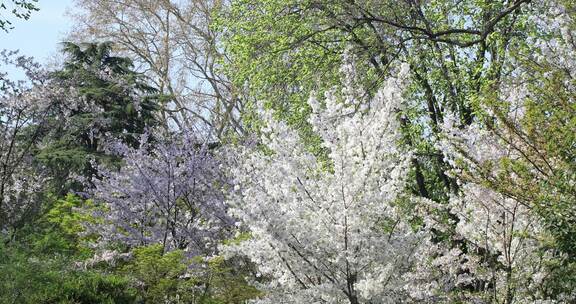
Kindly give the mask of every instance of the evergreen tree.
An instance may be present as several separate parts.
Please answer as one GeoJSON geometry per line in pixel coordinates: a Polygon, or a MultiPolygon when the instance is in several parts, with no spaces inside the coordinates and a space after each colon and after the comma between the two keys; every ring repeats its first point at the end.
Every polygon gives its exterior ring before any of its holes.
{"type": "Polygon", "coordinates": [[[64,193],[70,190],[80,190],[81,186],[73,178],[74,173],[90,179],[95,173],[95,169],[91,162],[114,162],[118,160],[106,155],[101,142],[110,139],[118,139],[131,146],[136,146],[140,135],[147,127],[155,124],[154,114],[159,96],[156,89],[146,84],[144,77],[133,71],[130,59],[112,56],[112,43],[93,43],[77,44],[66,42],[62,51],[68,56],[62,69],[53,73],[49,85],[66,92],[66,98],[55,101],[57,105],[50,116],[51,122],[45,130],[44,140],[37,153],[37,159],[48,168],[53,178],[56,193],[64,193]]]}

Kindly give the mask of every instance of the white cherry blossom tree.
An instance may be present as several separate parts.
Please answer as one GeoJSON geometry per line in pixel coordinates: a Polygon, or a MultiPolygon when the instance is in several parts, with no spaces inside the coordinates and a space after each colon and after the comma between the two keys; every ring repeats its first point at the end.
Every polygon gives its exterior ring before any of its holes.
{"type": "MultiPolygon", "coordinates": [[[[245,223],[250,233],[250,239],[227,248],[228,252],[246,255],[255,264],[267,283],[260,286],[266,295],[258,303],[390,303],[409,302],[415,294],[407,286],[408,275],[418,255],[427,248],[428,234],[421,230],[414,229],[402,216],[399,206],[402,200],[405,181],[411,155],[398,145],[400,138],[398,114],[402,101],[402,93],[406,80],[406,67],[402,69],[397,78],[390,78],[382,89],[372,98],[361,97],[363,91],[354,86],[354,68],[345,64],[343,71],[347,77],[342,92],[330,91],[321,101],[313,97],[308,101],[314,112],[309,120],[317,134],[321,135],[325,147],[330,151],[328,165],[310,154],[296,131],[275,120],[269,112],[262,113],[266,126],[262,140],[264,147],[244,150],[234,174],[236,187],[230,202],[233,214],[245,223]]],[[[414,301],[422,301],[426,294],[421,294],[414,301]]]]}

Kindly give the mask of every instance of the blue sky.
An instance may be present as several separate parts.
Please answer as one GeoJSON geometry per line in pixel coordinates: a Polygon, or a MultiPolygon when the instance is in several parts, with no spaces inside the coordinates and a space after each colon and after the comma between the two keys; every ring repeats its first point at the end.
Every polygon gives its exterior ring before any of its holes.
{"type": "Polygon", "coordinates": [[[28,21],[10,18],[15,28],[6,33],[0,31],[0,49],[5,49],[12,50],[19,49],[21,54],[35,57],[38,62],[46,63],[49,57],[57,53],[59,46],[58,44],[65,38],[65,34],[69,31],[72,25],[71,17],[65,16],[65,12],[74,5],[72,0],[39,0],[38,5],[40,11],[34,12],[28,21]]]}

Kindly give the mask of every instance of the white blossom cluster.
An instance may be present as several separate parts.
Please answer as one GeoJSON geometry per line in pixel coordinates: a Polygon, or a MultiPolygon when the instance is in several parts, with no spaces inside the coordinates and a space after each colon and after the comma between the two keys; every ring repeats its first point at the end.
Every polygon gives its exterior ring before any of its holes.
{"type": "MultiPolygon", "coordinates": [[[[553,260],[554,251],[542,248],[548,236],[541,220],[530,208],[514,198],[505,196],[481,184],[480,179],[458,180],[460,191],[452,196],[448,205],[442,206],[435,203],[434,207],[443,209],[453,215],[452,224],[456,225],[454,238],[466,246],[465,251],[460,248],[447,249],[434,261],[448,271],[448,277],[443,278],[445,284],[448,278],[452,288],[468,286],[474,289],[470,294],[468,300],[483,301],[494,301],[500,303],[535,303],[546,299],[542,292],[545,281],[549,274],[546,266],[553,260]]],[[[468,127],[457,126],[448,117],[443,126],[443,138],[437,146],[444,153],[445,159],[455,169],[448,173],[457,176],[480,176],[483,166],[494,164],[504,157],[513,158],[517,157],[509,146],[511,143],[504,142],[500,137],[475,122],[468,127]]],[[[498,173],[497,167],[490,166],[491,175],[495,177],[498,173]]]]}
{"type": "Polygon", "coordinates": [[[249,257],[266,283],[260,285],[266,296],[257,303],[408,303],[412,299],[417,302],[427,295],[410,289],[408,280],[416,257],[427,250],[429,237],[426,232],[413,229],[401,216],[398,208],[402,195],[411,156],[397,145],[400,138],[397,110],[400,109],[407,71],[404,66],[397,78],[391,78],[370,101],[369,110],[355,108],[358,90],[347,87],[340,92],[330,91],[321,102],[313,97],[308,100],[313,111],[309,121],[329,152],[330,169],[322,166],[320,161],[309,152],[296,131],[275,120],[269,112],[263,112],[263,118],[266,124],[262,140],[266,148],[245,150],[235,171],[235,191],[230,202],[233,214],[249,227],[251,239],[225,249],[230,254],[238,253],[249,257]]]}
{"type": "MultiPolygon", "coordinates": [[[[545,235],[543,228],[537,217],[531,214],[530,210],[517,201],[473,183],[461,184],[461,194],[453,196],[446,208],[455,217],[456,233],[452,237],[457,243],[466,245],[452,247],[440,246],[436,248],[438,254],[428,269],[420,268],[421,273],[426,273],[429,278],[436,277],[437,285],[449,291],[458,291],[456,298],[472,302],[487,303],[532,303],[535,299],[543,300],[543,283],[549,275],[546,266],[552,259],[553,252],[541,250],[541,243],[545,235]]],[[[448,292],[443,298],[450,299],[448,292]]]]}
{"type": "Polygon", "coordinates": [[[573,59],[576,52],[576,36],[575,32],[576,26],[576,20],[574,20],[574,12],[560,1],[543,1],[541,4],[543,11],[541,14],[535,14],[529,18],[534,22],[539,30],[554,38],[551,39],[545,35],[531,39],[530,43],[539,51],[534,54],[539,63],[545,62],[553,65],[568,74],[568,78],[573,79],[576,75],[576,64],[573,59]]]}

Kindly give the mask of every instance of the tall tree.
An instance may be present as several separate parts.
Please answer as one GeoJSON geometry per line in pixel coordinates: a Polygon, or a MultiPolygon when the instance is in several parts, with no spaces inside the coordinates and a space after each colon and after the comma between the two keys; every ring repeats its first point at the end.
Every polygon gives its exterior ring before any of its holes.
{"type": "Polygon", "coordinates": [[[90,161],[100,162],[113,160],[104,153],[100,142],[106,139],[117,138],[129,145],[136,146],[139,138],[147,126],[153,126],[156,122],[155,113],[159,96],[154,88],[145,83],[143,76],[133,71],[131,61],[126,58],[113,56],[111,43],[94,44],[90,43],[79,45],[65,42],[63,50],[67,58],[62,69],[52,74],[49,85],[65,92],[65,97],[54,101],[57,105],[50,114],[50,126],[45,131],[42,144],[39,148],[36,156],[38,160],[48,168],[56,187],[55,192],[60,193],[73,189],[79,190],[79,184],[74,181],[73,174],[90,178],[96,173],[90,161]]]}
{"type": "MultiPolygon", "coordinates": [[[[422,196],[447,201],[449,191],[456,191],[456,184],[443,173],[446,167],[434,145],[443,115],[448,110],[456,112],[463,121],[471,124],[475,109],[469,97],[474,96],[483,82],[495,81],[506,71],[508,55],[526,47],[526,37],[535,35],[534,24],[530,17],[548,9],[550,4],[545,1],[368,1],[341,1],[305,0],[256,2],[247,0],[234,2],[223,18],[224,41],[231,62],[227,67],[232,80],[240,88],[246,88],[251,100],[264,100],[290,124],[302,130],[307,138],[313,138],[306,120],[310,110],[305,101],[311,91],[326,90],[338,81],[338,70],[341,63],[341,54],[348,49],[359,58],[357,68],[365,76],[367,95],[373,95],[388,73],[388,68],[398,61],[410,64],[414,81],[411,86],[407,116],[403,127],[412,146],[419,149],[413,160],[412,188],[422,196]]],[[[318,141],[311,141],[312,148],[319,145],[318,141]]]]}
{"type": "Polygon", "coordinates": [[[576,52],[572,32],[576,25],[573,17],[574,7],[570,5],[560,5],[548,14],[538,18],[540,28],[555,33],[557,38],[551,42],[545,36],[533,41],[540,48],[538,53],[520,53],[513,56],[516,67],[513,73],[503,76],[501,84],[486,83],[479,93],[481,106],[477,112],[477,120],[468,127],[455,123],[444,131],[442,148],[458,171],[452,173],[463,181],[482,186],[501,195],[502,207],[507,206],[511,200],[518,206],[501,212],[504,220],[509,221],[514,209],[534,218],[530,221],[548,233],[546,237],[535,238],[533,233],[517,233],[514,237],[523,236],[539,242],[539,246],[554,252],[555,260],[547,263],[549,273],[545,291],[549,293],[566,293],[570,295],[574,285],[576,239],[574,239],[576,223],[574,180],[576,176],[574,164],[575,154],[574,141],[576,99],[574,83],[576,67],[571,59],[576,52]]]}
{"type": "Polygon", "coordinates": [[[138,70],[146,74],[160,91],[169,97],[162,105],[162,118],[166,124],[189,128],[195,128],[198,133],[213,138],[223,138],[227,133],[236,134],[244,132],[238,116],[242,109],[241,97],[221,70],[227,59],[220,41],[222,33],[214,28],[215,16],[227,5],[227,1],[214,0],[168,1],[127,0],[117,1],[76,0],[75,14],[78,25],[72,36],[78,40],[114,41],[119,52],[135,61],[138,70]]]}
{"type": "Polygon", "coordinates": [[[412,280],[411,270],[421,254],[429,247],[429,234],[412,226],[403,215],[402,208],[406,173],[411,157],[398,144],[401,139],[400,124],[397,114],[402,102],[401,94],[407,70],[406,65],[398,79],[388,79],[386,85],[370,100],[371,108],[357,109],[356,104],[362,90],[349,83],[341,93],[330,91],[323,100],[310,99],[310,105],[313,110],[310,123],[322,137],[323,143],[329,150],[328,168],[323,166],[321,161],[308,152],[305,144],[296,131],[273,118],[270,112],[264,112],[265,129],[262,140],[265,148],[248,149],[234,171],[236,190],[232,199],[233,211],[246,225],[252,238],[232,247],[231,251],[247,255],[257,266],[262,276],[272,281],[262,286],[266,295],[259,303],[272,303],[280,301],[284,303],[409,303],[429,300],[430,295],[405,288],[412,280]]]}

